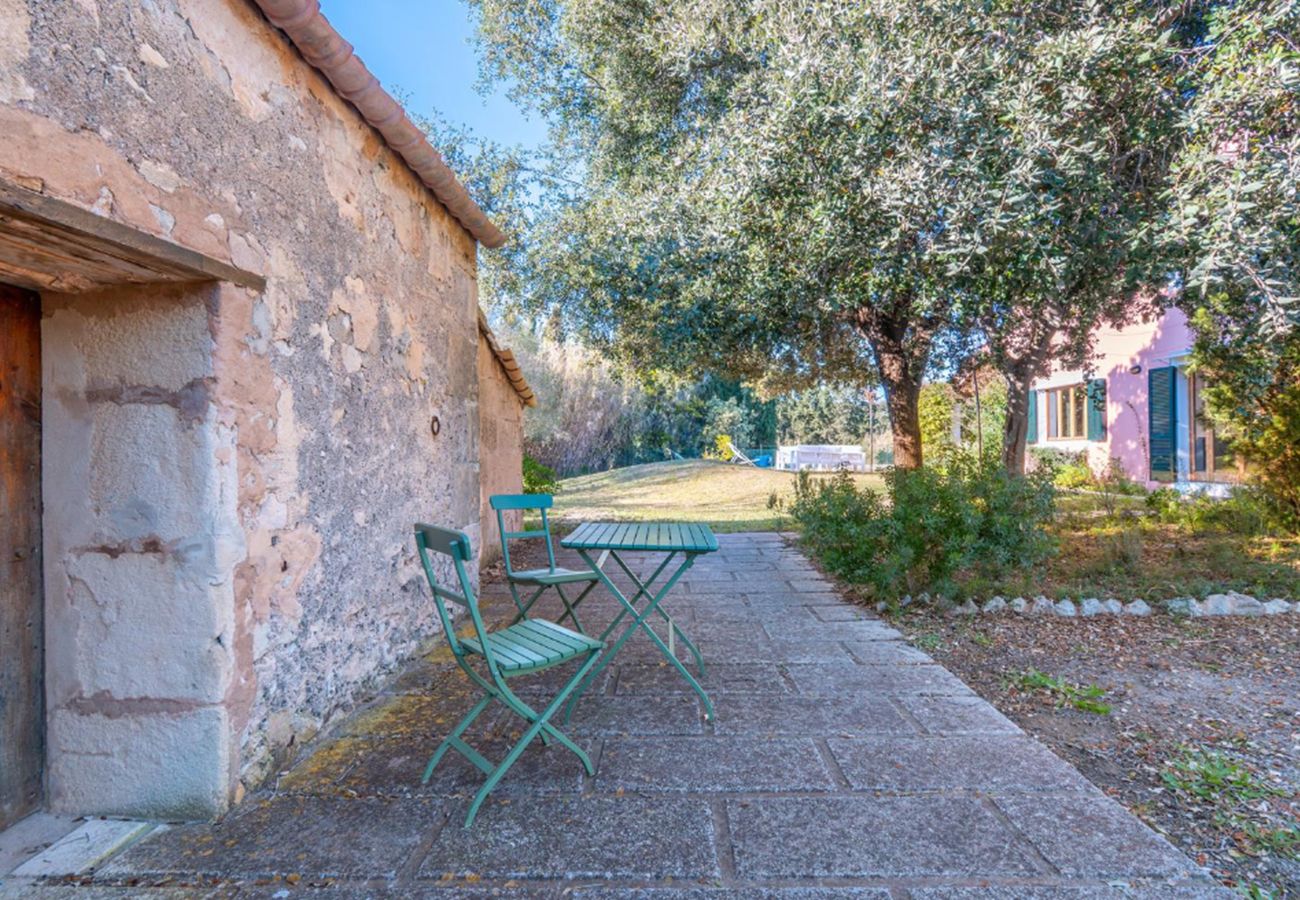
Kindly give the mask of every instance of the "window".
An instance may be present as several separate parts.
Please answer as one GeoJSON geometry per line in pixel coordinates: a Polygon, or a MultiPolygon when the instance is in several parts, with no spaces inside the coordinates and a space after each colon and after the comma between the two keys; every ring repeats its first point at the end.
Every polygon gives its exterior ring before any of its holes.
{"type": "Polygon", "coordinates": [[[1206,414],[1205,390],[1208,385],[1202,375],[1197,374],[1189,378],[1190,432],[1189,437],[1191,445],[1189,456],[1190,479],[1194,481],[1226,482],[1235,483],[1242,479],[1241,462],[1228,441],[1216,433],[1213,424],[1206,414]]]}
{"type": "Polygon", "coordinates": [[[1048,440],[1081,440],[1087,438],[1087,399],[1085,385],[1080,384],[1046,390],[1048,427],[1047,434],[1048,440]]]}

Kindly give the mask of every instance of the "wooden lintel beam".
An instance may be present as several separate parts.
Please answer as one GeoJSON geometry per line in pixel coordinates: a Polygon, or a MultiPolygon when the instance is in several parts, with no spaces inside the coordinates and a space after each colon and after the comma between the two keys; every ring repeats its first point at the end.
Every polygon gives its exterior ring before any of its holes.
{"type": "Polygon", "coordinates": [[[167,280],[181,280],[186,277],[198,281],[214,280],[229,282],[261,292],[267,284],[262,276],[89,211],[76,205],[0,179],[0,229],[5,220],[12,220],[30,228],[39,228],[71,241],[76,241],[99,253],[122,260],[123,268],[140,268],[165,272],[170,276],[167,280]]]}

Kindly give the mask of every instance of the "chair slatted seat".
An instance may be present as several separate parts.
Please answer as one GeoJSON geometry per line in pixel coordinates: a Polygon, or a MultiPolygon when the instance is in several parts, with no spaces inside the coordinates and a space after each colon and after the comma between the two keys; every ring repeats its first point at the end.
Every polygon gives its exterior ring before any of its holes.
{"type": "MultiPolygon", "coordinates": [[[[519,673],[541,667],[548,667],[600,648],[601,642],[557,627],[543,620],[527,620],[488,635],[487,640],[499,657],[498,663],[503,672],[519,673]]],[[[483,655],[484,651],[476,639],[461,639],[465,647],[475,654],[483,655]]]]}

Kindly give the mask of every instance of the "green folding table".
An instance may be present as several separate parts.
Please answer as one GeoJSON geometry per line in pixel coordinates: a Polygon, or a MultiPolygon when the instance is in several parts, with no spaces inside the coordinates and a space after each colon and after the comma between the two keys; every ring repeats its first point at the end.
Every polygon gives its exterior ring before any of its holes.
{"type": "Polygon", "coordinates": [[[675,584],[690,568],[698,556],[718,550],[718,541],[709,526],[697,524],[640,524],[584,523],[560,542],[562,546],[576,551],[598,576],[603,584],[624,607],[600,636],[600,640],[607,642],[608,650],[570,697],[566,713],[567,723],[579,698],[637,629],[643,630],[703,701],[708,719],[713,718],[713,707],[704,689],[677,657],[672,646],[678,638],[693,656],[701,677],[705,674],[701,653],[660,605],[675,584]],[[592,558],[591,554],[607,552],[637,589],[630,599],[613,583],[603,569],[592,558]],[[665,554],[664,559],[643,582],[619,554],[636,551],[665,554]],[[651,627],[647,620],[655,615],[667,623],[668,644],[651,627]],[[612,644],[608,644],[609,639],[629,615],[632,619],[612,644]],[[657,591],[655,585],[676,559],[677,564],[657,591]]]}

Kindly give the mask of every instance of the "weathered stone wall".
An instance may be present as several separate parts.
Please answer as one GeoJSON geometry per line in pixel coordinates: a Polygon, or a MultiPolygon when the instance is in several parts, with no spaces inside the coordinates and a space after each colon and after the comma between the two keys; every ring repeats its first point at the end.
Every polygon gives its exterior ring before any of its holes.
{"type": "Polygon", "coordinates": [[[91,296],[44,296],[47,447],[47,604],[50,608],[50,796],[60,810],[191,816],[217,812],[429,639],[436,627],[415,563],[409,526],[421,518],[480,534],[475,244],[400,161],[246,0],[0,0],[0,176],[266,276],[264,295],[229,286],[121,289],[91,296]],[[442,419],[439,437],[430,435],[430,416],[442,419]]]}
{"type": "MultiPolygon", "coordinates": [[[[488,504],[491,494],[522,493],[523,404],[499,361],[491,349],[485,336],[481,336],[478,344],[477,365],[479,388],[480,476],[481,506],[481,563],[490,563],[501,556],[501,540],[495,513],[488,504]]],[[[505,513],[506,528],[520,530],[522,514],[518,512],[505,513]]]]}

